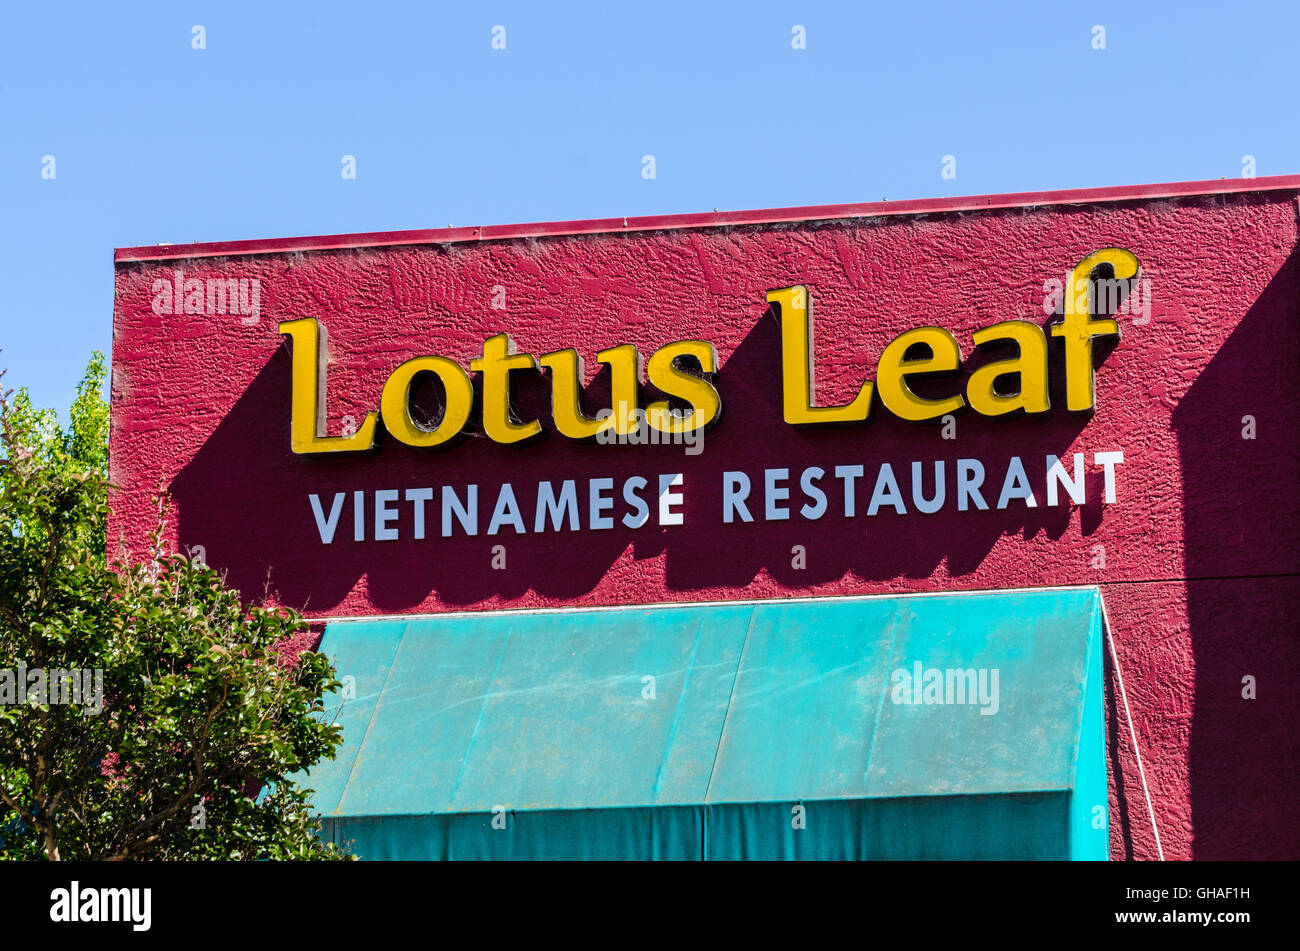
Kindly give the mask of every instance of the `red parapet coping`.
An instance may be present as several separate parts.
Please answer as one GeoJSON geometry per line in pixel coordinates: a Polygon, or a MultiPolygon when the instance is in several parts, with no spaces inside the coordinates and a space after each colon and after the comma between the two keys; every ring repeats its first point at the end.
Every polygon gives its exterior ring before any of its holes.
{"type": "Polygon", "coordinates": [[[1300,191],[1300,175],[1281,175],[1247,179],[1232,179],[954,197],[740,211],[716,212],[381,232],[146,246],[114,249],[114,263],[407,245],[439,244],[592,234],[728,227],[853,218],[918,215],[1040,206],[1103,203],[1210,195],[1275,191],[1300,191]]]}

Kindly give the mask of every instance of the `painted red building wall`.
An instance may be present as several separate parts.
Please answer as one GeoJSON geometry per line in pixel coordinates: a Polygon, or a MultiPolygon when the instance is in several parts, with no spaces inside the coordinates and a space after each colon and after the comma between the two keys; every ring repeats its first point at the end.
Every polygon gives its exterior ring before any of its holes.
{"type": "MultiPolygon", "coordinates": [[[[160,487],[172,495],[167,537],[184,551],[196,546],[249,597],[270,596],[317,616],[1062,585],[1102,585],[1166,858],[1300,858],[1300,820],[1296,815],[1296,613],[1300,605],[1300,471],[1297,214],[1300,177],[927,202],[121,250],[117,254],[112,394],[110,553],[145,554],[160,487]],[[377,454],[339,458],[293,456],[289,443],[290,355],[278,321],[315,315],[329,330],[328,432],[377,408],[385,377],[402,360],[434,352],[468,365],[489,335],[508,330],[520,351],[538,354],[574,346],[587,358],[589,407],[608,404],[608,371],[596,372],[595,351],[632,342],[646,355],[669,341],[700,337],[716,344],[724,415],[695,456],[679,447],[583,445],[558,436],[519,448],[472,437],[444,452],[424,453],[388,440],[377,454]],[[766,304],[767,290],[804,283],[815,299],[818,401],[847,404],[895,334],[927,323],[950,329],[970,356],[973,330],[1015,317],[1046,323],[1044,284],[1107,245],[1134,251],[1150,284],[1149,311],[1120,315],[1121,342],[1098,352],[1095,414],[1008,419],[961,415],[952,440],[936,425],[902,423],[876,403],[869,424],[835,429],[799,429],[782,422],[779,323],[766,304]],[[682,526],[471,537],[352,541],[349,510],[332,545],[322,545],[307,494],[480,484],[484,522],[500,482],[513,482],[529,522],[536,481],[683,474],[682,526]],[[1023,458],[1039,505],[963,512],[864,514],[876,466],[976,457],[989,466],[993,497],[1009,456],[1023,458]],[[257,315],[157,313],[154,285],[185,277],[258,280],[257,315]],[[765,466],[791,469],[791,519],[722,524],[722,472],[744,469],[760,494],[765,466]],[[798,474],[806,467],[857,464],[868,472],[853,519],[835,509],[816,522],[799,517],[798,474]],[[1087,453],[1087,502],[1044,505],[1045,456],[1087,453]],[[1106,504],[1093,453],[1119,450],[1115,504],[1106,504]],[[506,546],[507,569],[492,570],[493,545],[506,546]],[[1255,677],[1257,699],[1243,699],[1243,677],[1255,677]],[[794,567],[794,545],[805,547],[806,567],[794,567]]],[[[1106,693],[1113,858],[1154,858],[1157,852],[1124,714],[1114,689],[1106,693]]],[[[515,411],[549,426],[547,378],[516,374],[515,411]]],[[[1065,405],[1054,343],[1053,406],[1065,405]]]]}

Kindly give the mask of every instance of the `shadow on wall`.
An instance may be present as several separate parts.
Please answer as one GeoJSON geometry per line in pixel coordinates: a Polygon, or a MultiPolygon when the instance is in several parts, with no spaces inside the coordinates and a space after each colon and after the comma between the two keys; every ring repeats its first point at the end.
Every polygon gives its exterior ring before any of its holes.
{"type": "MultiPolygon", "coordinates": [[[[1059,410],[1048,418],[990,419],[970,414],[960,417],[961,443],[941,439],[939,426],[903,423],[875,405],[869,425],[808,431],[784,424],[781,411],[779,325],[772,310],[765,310],[716,376],[725,418],[705,436],[703,453],[688,455],[682,446],[583,445],[552,433],[542,446],[506,447],[473,435],[446,452],[420,452],[386,438],[377,454],[342,458],[296,457],[288,449],[290,365],[287,345],[280,347],[172,486],[182,550],[202,544],[209,565],[229,568],[228,584],[258,598],[268,589],[283,603],[320,612],[335,608],[364,576],[369,601],[387,613],[410,610],[426,602],[433,591],[445,605],[470,606],[494,597],[514,600],[532,591],[549,600],[579,599],[591,593],[631,544],[637,561],[666,554],[666,584],[674,591],[744,587],[766,570],[782,585],[794,590],[854,574],[869,581],[931,577],[943,560],[954,577],[975,571],[1004,534],[1063,536],[1070,522],[1071,506],[1046,507],[1041,496],[1047,454],[1064,455],[1087,421],[1059,410]],[[373,541],[372,491],[427,486],[435,489],[425,540],[411,539],[411,503],[399,501],[399,541],[373,541]],[[583,529],[531,534],[538,480],[577,479],[583,529]],[[462,500],[470,483],[479,483],[479,535],[439,537],[441,486],[453,486],[462,500]],[[989,467],[983,492],[991,510],[956,512],[953,497],[955,459],[977,457],[989,467]],[[949,499],[943,512],[929,516],[911,510],[910,462],[923,460],[925,495],[933,494],[934,460],[944,460],[949,499]],[[659,529],[654,516],[657,474],[682,472],[685,526],[659,529]],[[743,469],[751,479],[753,523],[722,523],[723,472],[743,469]],[[585,480],[596,475],[615,479],[614,530],[589,531],[585,480]],[[1021,456],[1040,507],[995,508],[1007,460],[1021,456]],[[763,522],[763,467],[790,468],[790,520],[763,522]],[[511,482],[531,533],[485,534],[499,486],[511,482]],[[873,517],[864,515],[880,462],[892,463],[909,511],[905,517],[886,507],[873,517]],[[636,531],[622,526],[622,480],[638,475],[650,480],[651,523],[636,531]],[[817,522],[802,518],[799,475],[806,466],[821,466],[830,510],[817,522]],[[327,513],[336,492],[347,492],[333,543],[323,546],[308,497],[314,491],[327,513]],[[844,518],[843,483],[832,475],[835,465],[859,465],[867,474],[858,481],[856,518],[844,518]],[[366,542],[353,541],[352,492],[366,491],[366,542]],[[491,570],[492,547],[506,545],[508,571],[491,570]],[[807,570],[792,567],[791,548],[798,543],[807,550],[807,570]]],[[[549,429],[549,381],[537,375],[513,374],[519,418],[540,418],[549,429]]],[[[589,412],[609,403],[609,379],[604,369],[584,393],[589,412]]],[[[1060,347],[1052,347],[1052,405],[1064,405],[1060,347]]],[[[1097,530],[1104,507],[1093,503],[1080,509],[1085,536],[1097,530]]],[[[1099,500],[1101,473],[1088,468],[1087,498],[1099,500]]],[[[642,405],[659,396],[643,387],[642,405]]],[[[863,355],[862,379],[872,375],[863,355]]],[[[629,599],[612,591],[607,600],[629,599]]]]}
{"type": "Polygon", "coordinates": [[[1295,416],[1300,407],[1300,306],[1300,254],[1293,253],[1173,411],[1183,477],[1188,615],[1195,668],[1195,687],[1190,739],[1190,784],[1194,858],[1201,859],[1300,859],[1300,817],[1294,803],[1298,784],[1296,728],[1300,721],[1300,678],[1297,674],[1297,618],[1300,614],[1300,427],[1295,416]],[[1256,680],[1256,700],[1243,699],[1245,676],[1256,680]]]}
{"type": "MultiPolygon", "coordinates": [[[[333,459],[292,456],[288,438],[289,353],[282,345],[172,485],[181,549],[202,544],[210,564],[229,570],[227,581],[253,598],[269,589],[281,602],[321,613],[337,607],[364,577],[368,600],[385,613],[416,609],[435,592],[442,605],[467,606],[534,593],[548,600],[640,600],[627,578],[597,591],[608,570],[630,546],[636,561],[664,556],[667,585],[676,592],[745,587],[765,571],[793,591],[853,574],[869,583],[931,576],[946,558],[948,574],[959,578],[977,571],[1003,534],[1064,536],[1071,507],[1025,509],[899,516],[888,509],[866,519],[867,478],[859,489],[857,518],[844,518],[839,481],[823,479],[831,508],[818,522],[799,517],[798,473],[806,466],[893,464],[908,501],[906,469],[911,460],[945,460],[950,484],[956,457],[977,457],[990,466],[986,496],[995,495],[1006,458],[1021,455],[1034,487],[1043,484],[1043,458],[1067,452],[1087,421],[1060,411],[1045,419],[992,420],[962,416],[960,450],[939,437],[938,427],[905,424],[875,406],[870,425],[832,430],[799,430],[781,421],[778,323],[770,311],[755,310],[755,322],[717,376],[725,417],[705,438],[703,455],[686,455],[680,446],[606,446],[576,443],[554,434],[543,444],[512,449],[473,435],[448,452],[422,453],[387,439],[376,455],[333,459]],[[537,482],[605,476],[615,479],[683,473],[685,527],[568,532],[438,537],[440,488],[480,485],[480,531],[484,533],[499,484],[511,481],[530,529],[537,482]],[[425,487],[435,488],[427,540],[412,540],[404,501],[398,542],[352,541],[351,493],[425,487]],[[776,465],[791,469],[790,521],[722,524],[722,471],[744,469],[754,486],[750,510],[761,509],[762,469],[776,465]],[[349,493],[333,544],[322,546],[307,496],[314,491],[327,503],[339,491],[349,493]],[[492,546],[507,546],[509,570],[491,571],[492,546]],[[807,571],[791,568],[791,545],[807,548],[807,571]]],[[[1300,858],[1295,730],[1300,717],[1295,645],[1300,599],[1300,379],[1300,261],[1291,256],[1173,410],[1183,476],[1188,620],[1196,674],[1189,742],[1179,735],[1188,724],[1138,718],[1141,742],[1165,730],[1169,749],[1190,743],[1191,824],[1195,858],[1300,858]],[[1257,700],[1243,700],[1243,677],[1255,677],[1257,700]],[[1246,416],[1253,417],[1255,439],[1242,439],[1246,416]]],[[[1132,857],[1132,833],[1145,823],[1134,774],[1123,775],[1117,758],[1127,726],[1108,695],[1108,740],[1126,857],[1132,857]]],[[[548,420],[549,383],[542,377],[515,374],[518,414],[548,420]]],[[[609,403],[609,376],[603,371],[585,391],[589,411],[609,403]]],[[[1052,346],[1052,405],[1064,405],[1059,346],[1052,346]]],[[[1097,530],[1104,508],[1090,503],[1079,510],[1085,537],[1097,530]]],[[[1099,498],[1099,476],[1089,470],[1087,499],[1099,498]]],[[[1179,584],[1161,585],[1177,599],[1179,584]]]]}
{"type": "MultiPolygon", "coordinates": [[[[1127,731],[1127,722],[1120,707],[1114,667],[1108,645],[1103,656],[1103,678],[1105,707],[1106,745],[1109,778],[1114,788],[1117,813],[1110,816],[1111,834],[1111,858],[1132,861],[1135,857],[1134,851],[1133,822],[1146,822],[1146,813],[1141,811],[1135,817],[1130,813],[1128,791],[1130,785],[1125,778],[1126,763],[1121,760],[1120,751],[1130,749],[1131,743],[1126,733],[1121,740],[1121,730],[1127,731]],[[1114,830],[1117,826],[1119,831],[1119,843],[1123,852],[1116,854],[1114,830]]],[[[1114,624],[1114,612],[1111,617],[1114,624]]]]}

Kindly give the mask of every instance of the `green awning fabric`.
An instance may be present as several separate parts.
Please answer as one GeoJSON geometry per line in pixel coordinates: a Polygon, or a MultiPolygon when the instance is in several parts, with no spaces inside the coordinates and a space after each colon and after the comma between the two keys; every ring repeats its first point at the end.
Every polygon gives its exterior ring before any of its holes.
{"type": "Polygon", "coordinates": [[[1107,797],[1103,726],[1100,595],[1092,588],[474,614],[330,622],[322,642],[349,694],[337,716],[346,737],[339,756],[301,778],[312,788],[326,836],[369,859],[771,859],[1107,858],[1107,797]]]}

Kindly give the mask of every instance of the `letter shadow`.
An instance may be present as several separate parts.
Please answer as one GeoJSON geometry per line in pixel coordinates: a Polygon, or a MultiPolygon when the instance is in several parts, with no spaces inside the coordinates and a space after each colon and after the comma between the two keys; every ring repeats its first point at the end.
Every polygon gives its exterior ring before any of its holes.
{"type": "MultiPolygon", "coordinates": [[[[635,564],[663,556],[667,586],[684,597],[775,582],[775,593],[798,593],[851,576],[879,588],[907,579],[958,579],[978,573],[1003,534],[1062,536],[1069,524],[1071,505],[1046,506],[1042,491],[1047,453],[1064,457],[1086,421],[1060,409],[1044,418],[991,419],[968,413],[959,417],[957,440],[942,439],[939,424],[907,424],[875,405],[868,425],[803,430],[782,421],[779,327],[767,305],[755,305],[755,322],[715,376],[726,418],[703,436],[703,452],[689,455],[685,446],[581,443],[556,435],[548,415],[549,381],[541,374],[514,374],[514,408],[520,419],[541,418],[549,439],[520,446],[503,446],[486,438],[473,420],[469,436],[446,451],[420,451],[380,434],[380,452],[332,458],[291,454],[286,408],[290,371],[287,347],[280,347],[172,485],[181,549],[201,543],[211,564],[249,599],[271,594],[282,603],[321,614],[354,604],[391,612],[414,610],[435,594],[442,604],[471,607],[498,600],[524,604],[655,600],[637,591],[635,564]],[[581,530],[532,532],[538,481],[576,480],[581,530]],[[433,487],[425,514],[426,538],[412,538],[413,505],[398,495],[398,541],[374,541],[373,492],[433,487]],[[440,537],[442,486],[452,486],[464,503],[468,484],[478,484],[478,535],[468,537],[456,522],[449,537],[440,537]],[[988,468],[982,492],[990,511],[955,511],[955,460],[979,458],[988,468]],[[730,469],[750,475],[752,523],[722,523],[722,477],[730,469]],[[926,494],[933,494],[933,460],[943,460],[949,501],[931,516],[912,509],[911,461],[922,461],[926,494]],[[875,516],[866,515],[877,468],[884,461],[893,465],[908,514],[884,508],[875,516]],[[529,532],[486,534],[500,485],[511,482],[529,532]],[[681,472],[684,525],[658,527],[657,476],[681,472]],[[763,469],[788,467],[788,520],[763,520],[763,469]],[[1038,508],[1013,499],[1006,510],[995,509],[1007,461],[1021,456],[1038,508]],[[586,479],[613,478],[613,529],[590,530],[586,479]],[[651,523],[637,530],[622,525],[621,485],[631,476],[643,476],[651,523]],[[818,521],[801,516],[800,474],[809,466],[821,466],[828,510],[818,521]],[[327,515],[337,492],[346,493],[332,543],[323,545],[308,498],[314,492],[327,515]],[[855,518],[844,517],[842,483],[832,475],[835,465],[859,465],[866,471],[857,484],[855,518]],[[365,492],[364,541],[353,540],[354,491],[365,492]],[[620,558],[618,591],[596,590],[620,558]],[[792,567],[793,545],[805,546],[806,569],[792,567]],[[492,568],[496,545],[505,546],[505,570],[492,568]]],[[[603,367],[583,393],[588,413],[609,402],[609,370],[603,367]]],[[[1051,347],[1052,405],[1064,404],[1060,347],[1051,347]]],[[[857,382],[874,376],[875,352],[855,357],[857,382]]],[[[663,396],[643,385],[642,406],[663,396]]],[[[1089,484],[1089,501],[1099,498],[1099,486],[1089,484]]]]}

